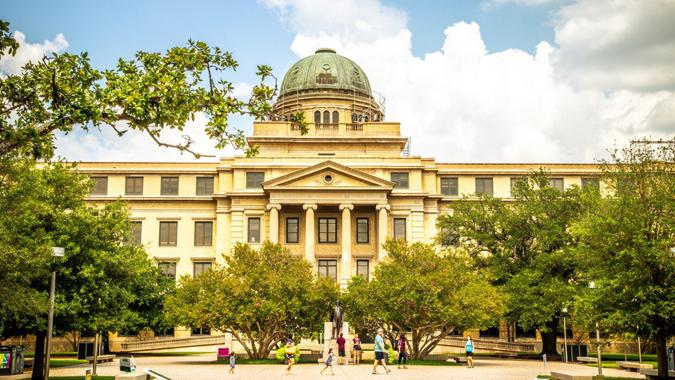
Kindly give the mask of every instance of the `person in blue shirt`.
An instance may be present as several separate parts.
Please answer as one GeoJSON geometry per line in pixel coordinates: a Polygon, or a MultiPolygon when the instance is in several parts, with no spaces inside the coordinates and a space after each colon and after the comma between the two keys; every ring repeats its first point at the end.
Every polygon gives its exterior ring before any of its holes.
{"type": "Polygon", "coordinates": [[[378,328],[374,343],[374,347],[375,359],[373,363],[373,367],[372,374],[377,374],[377,367],[380,363],[385,369],[386,373],[390,373],[392,370],[388,369],[385,363],[385,355],[386,349],[384,339],[383,337],[384,331],[382,328],[378,328]]]}
{"type": "Polygon", "coordinates": [[[230,366],[229,372],[230,374],[234,374],[236,363],[236,356],[234,351],[233,350],[230,354],[229,358],[230,366]]]}
{"type": "Polygon", "coordinates": [[[467,360],[467,364],[469,368],[473,368],[473,359],[472,357],[474,348],[474,344],[470,335],[469,337],[468,335],[467,340],[465,346],[467,360]]]}
{"type": "Polygon", "coordinates": [[[334,375],[333,367],[333,363],[334,357],[333,348],[329,348],[328,355],[325,361],[325,366],[320,372],[322,375],[324,371],[325,370],[329,368],[330,368],[331,374],[332,375],[334,375]]]}

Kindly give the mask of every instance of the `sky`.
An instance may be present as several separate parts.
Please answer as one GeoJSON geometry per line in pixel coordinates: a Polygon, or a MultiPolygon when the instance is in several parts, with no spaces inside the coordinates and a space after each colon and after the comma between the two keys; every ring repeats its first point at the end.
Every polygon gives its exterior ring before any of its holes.
{"type": "MultiPolygon", "coordinates": [[[[189,1],[53,1],[3,0],[0,18],[8,21],[22,46],[15,57],[0,59],[0,71],[6,74],[19,73],[23,64],[54,52],[88,52],[95,68],[113,68],[119,58],[131,58],[136,51],[164,51],[194,38],[232,52],[241,66],[226,77],[235,83],[237,96],[245,98],[255,82],[256,65],[269,64],[280,79],[295,61],[314,52],[319,47],[331,47],[358,63],[367,72],[372,88],[385,98],[386,120],[401,122],[402,135],[412,138],[411,153],[447,162],[591,162],[606,157],[608,148],[624,145],[633,138],[675,138],[675,0],[330,0],[189,1]]],[[[71,161],[191,161],[195,158],[170,149],[155,147],[149,137],[132,132],[119,139],[109,128],[87,132],[77,129],[71,134],[57,136],[57,154],[71,161]]],[[[195,149],[218,157],[242,153],[229,149],[216,150],[202,131],[206,118],[199,114],[183,131],[196,139],[195,149]]],[[[234,116],[232,125],[250,134],[253,120],[234,116]]],[[[164,134],[167,141],[178,141],[180,132],[164,134]]]]}

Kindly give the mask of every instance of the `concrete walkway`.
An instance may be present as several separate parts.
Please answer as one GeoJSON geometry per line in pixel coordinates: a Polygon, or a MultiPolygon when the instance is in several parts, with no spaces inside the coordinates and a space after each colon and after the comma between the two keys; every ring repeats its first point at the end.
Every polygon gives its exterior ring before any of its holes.
{"type": "MultiPolygon", "coordinates": [[[[318,373],[324,365],[314,364],[301,364],[294,367],[291,374],[286,374],[282,365],[237,365],[236,372],[233,376],[227,373],[229,365],[210,364],[215,358],[215,354],[174,357],[147,357],[135,358],[139,369],[152,369],[175,380],[191,380],[246,379],[257,380],[290,379],[304,380],[324,378],[347,379],[408,379],[431,380],[452,379],[462,380],[466,379],[533,380],[540,374],[548,374],[552,371],[592,375],[597,373],[597,369],[579,364],[549,363],[546,368],[541,361],[484,359],[476,361],[475,367],[470,369],[465,366],[411,366],[406,369],[398,369],[393,365],[391,374],[385,375],[382,368],[378,368],[379,375],[371,375],[371,365],[347,366],[334,366],[335,376],[331,376],[328,371],[322,376],[318,373]]],[[[52,374],[56,376],[75,375],[83,375],[88,365],[52,369],[52,374]]],[[[98,375],[119,375],[118,359],[112,363],[99,364],[98,375]]],[[[610,376],[620,376],[645,379],[643,375],[616,369],[603,369],[603,374],[610,376]]]]}

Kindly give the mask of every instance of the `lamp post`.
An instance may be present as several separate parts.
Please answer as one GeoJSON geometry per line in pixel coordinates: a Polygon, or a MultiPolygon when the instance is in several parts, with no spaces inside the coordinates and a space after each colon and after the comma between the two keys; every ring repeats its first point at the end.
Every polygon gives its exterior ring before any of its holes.
{"type": "Polygon", "coordinates": [[[562,310],[563,318],[564,338],[564,361],[566,364],[569,360],[568,357],[567,340],[567,336],[566,331],[567,333],[566,326],[566,316],[568,312],[568,308],[566,307],[565,306],[562,310]]]}
{"type": "MultiPolygon", "coordinates": [[[[596,333],[597,355],[598,376],[602,376],[602,368],[601,349],[600,340],[599,327],[599,323],[596,321],[595,325],[596,329],[596,333]]],[[[591,281],[588,285],[590,289],[594,289],[597,287],[596,286],[595,282],[591,281]]]]}
{"type": "MultiPolygon", "coordinates": [[[[51,348],[53,329],[53,319],[55,299],[56,269],[52,268],[50,287],[49,308],[48,319],[48,323],[45,360],[45,379],[49,379],[50,367],[50,358],[51,348]]],[[[52,247],[52,257],[63,257],[65,253],[65,249],[62,247],[52,247]]]]}

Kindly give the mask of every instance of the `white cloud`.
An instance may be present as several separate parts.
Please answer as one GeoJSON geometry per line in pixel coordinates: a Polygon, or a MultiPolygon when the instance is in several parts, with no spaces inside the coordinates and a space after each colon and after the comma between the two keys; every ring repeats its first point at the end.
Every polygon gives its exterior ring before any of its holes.
{"type": "Polygon", "coordinates": [[[20,44],[19,48],[14,56],[8,55],[4,55],[0,60],[0,72],[8,74],[16,74],[20,73],[22,68],[26,63],[39,61],[46,55],[59,52],[70,46],[62,33],[57,34],[53,40],[46,40],[41,43],[30,43],[26,42],[26,37],[21,31],[15,31],[13,35],[14,39],[20,44]]]}
{"type": "MultiPolygon", "coordinates": [[[[574,56],[569,52],[583,43],[571,26],[590,23],[583,12],[575,10],[574,6],[563,7],[556,20],[557,46],[546,42],[539,43],[534,54],[515,49],[491,53],[487,52],[477,24],[460,22],[446,28],[444,45],[418,59],[411,52],[411,32],[406,28],[406,15],[371,1],[367,2],[369,26],[374,33],[362,33],[358,17],[362,12],[361,3],[340,3],[342,15],[355,15],[322,24],[330,14],[327,9],[335,6],[332,2],[278,1],[266,3],[277,10],[297,34],[290,48],[300,57],[310,54],[319,46],[335,47],[338,52],[357,61],[368,74],[372,87],[386,96],[387,120],[401,121],[403,134],[412,136],[412,153],[435,157],[440,161],[530,161],[590,161],[604,155],[606,148],[638,136],[667,137],[675,135],[675,122],[673,92],[665,86],[654,92],[645,87],[638,92],[621,77],[602,76],[602,72],[593,73],[599,63],[591,61],[586,68],[582,52],[574,56]],[[581,86],[574,73],[586,74],[594,86],[581,86]],[[375,25],[379,20],[384,20],[382,25],[375,25]]],[[[639,70],[639,62],[647,57],[635,58],[630,75],[642,83],[659,82],[663,79],[653,67],[663,64],[673,68],[672,61],[665,63],[666,52],[654,52],[660,63],[644,62],[645,70],[639,70]]],[[[605,30],[591,38],[585,28],[577,27],[586,37],[586,45],[607,46],[620,53],[620,45],[612,40],[617,35],[605,30]]],[[[665,46],[675,38],[663,39],[656,33],[643,32],[641,38],[646,46],[665,46]]],[[[647,23],[629,29],[649,29],[651,25],[647,23]]],[[[623,68],[617,64],[615,74],[624,73],[623,68]]],[[[658,8],[659,2],[641,3],[658,8]]],[[[649,14],[658,13],[658,9],[642,12],[649,14]]],[[[604,18],[596,15],[599,24],[604,18]]],[[[576,5],[583,8],[585,0],[576,5]]],[[[622,13],[611,9],[610,13],[622,13]]],[[[588,1],[593,4],[607,3],[588,1]]]]}
{"type": "Polygon", "coordinates": [[[556,66],[563,75],[580,87],[608,90],[627,89],[642,91],[675,90],[675,0],[625,0],[603,1],[583,0],[561,7],[555,22],[555,43],[560,47],[554,56],[556,66]]]}
{"type": "Polygon", "coordinates": [[[483,7],[487,8],[499,6],[505,4],[515,4],[529,6],[536,6],[554,3],[558,3],[563,0],[490,0],[482,3],[483,7]]]}

